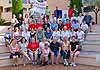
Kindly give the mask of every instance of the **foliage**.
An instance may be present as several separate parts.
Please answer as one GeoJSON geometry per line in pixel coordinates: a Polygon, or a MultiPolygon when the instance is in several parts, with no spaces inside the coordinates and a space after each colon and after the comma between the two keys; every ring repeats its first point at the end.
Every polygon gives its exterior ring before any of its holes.
{"type": "Polygon", "coordinates": [[[15,14],[18,18],[18,14],[23,14],[23,0],[12,0],[12,14],[15,14]]]}
{"type": "Polygon", "coordinates": [[[5,24],[6,20],[5,19],[1,19],[0,17],[0,25],[5,25],[6,23],[5,24]]]}
{"type": "Polygon", "coordinates": [[[82,0],[70,0],[70,8],[76,8],[74,9],[78,11],[78,13],[80,13],[82,12],[82,5],[83,7],[82,2],[82,0]]]}

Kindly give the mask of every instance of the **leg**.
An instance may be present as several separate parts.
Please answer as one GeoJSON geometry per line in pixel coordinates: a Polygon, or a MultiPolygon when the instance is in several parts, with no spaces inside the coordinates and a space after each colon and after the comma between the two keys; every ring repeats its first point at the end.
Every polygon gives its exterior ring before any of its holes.
{"type": "Polygon", "coordinates": [[[59,54],[61,53],[57,52],[57,56],[56,63],[57,65],[59,63],[59,59],[61,55],[59,54]]]}
{"type": "Polygon", "coordinates": [[[27,57],[28,60],[31,60],[27,53],[23,51],[21,51],[22,54],[26,57],[27,57]]]}
{"type": "Polygon", "coordinates": [[[55,53],[51,52],[51,64],[54,65],[54,54],[55,53]]]}
{"type": "Polygon", "coordinates": [[[80,51],[77,51],[74,55],[74,62],[75,62],[77,57],[80,53],[80,51]]]}

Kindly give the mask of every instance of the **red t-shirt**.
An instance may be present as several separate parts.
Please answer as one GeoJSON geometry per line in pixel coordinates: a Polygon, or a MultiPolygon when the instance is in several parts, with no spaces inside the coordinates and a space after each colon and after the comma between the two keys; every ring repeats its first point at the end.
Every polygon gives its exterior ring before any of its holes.
{"type": "Polygon", "coordinates": [[[33,50],[37,50],[35,49],[39,48],[39,43],[37,42],[30,42],[28,45],[28,49],[33,50]]]}
{"type": "Polygon", "coordinates": [[[29,26],[29,28],[31,28],[35,29],[36,28],[36,24],[32,23],[30,23],[29,26]]]}
{"type": "Polygon", "coordinates": [[[68,23],[63,26],[65,26],[69,29],[71,29],[72,26],[71,23],[68,23]]]}
{"type": "Polygon", "coordinates": [[[73,17],[74,9],[72,8],[71,7],[68,11],[68,16],[69,18],[73,17]]]}
{"type": "Polygon", "coordinates": [[[36,28],[40,28],[39,27],[43,28],[43,24],[39,23],[37,23],[36,26],[36,28]]]}

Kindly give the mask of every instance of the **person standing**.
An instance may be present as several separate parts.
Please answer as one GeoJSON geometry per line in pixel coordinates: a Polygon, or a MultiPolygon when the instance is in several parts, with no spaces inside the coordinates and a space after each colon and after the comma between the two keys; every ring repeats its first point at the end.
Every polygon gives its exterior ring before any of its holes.
{"type": "Polygon", "coordinates": [[[46,7],[45,13],[47,20],[48,20],[50,16],[50,11],[47,5],[46,7]]]}
{"type": "Polygon", "coordinates": [[[92,32],[92,26],[91,28],[92,24],[92,21],[93,19],[91,15],[88,14],[90,13],[86,13],[86,15],[85,15],[83,20],[85,21],[89,28],[89,31],[92,32]]]}

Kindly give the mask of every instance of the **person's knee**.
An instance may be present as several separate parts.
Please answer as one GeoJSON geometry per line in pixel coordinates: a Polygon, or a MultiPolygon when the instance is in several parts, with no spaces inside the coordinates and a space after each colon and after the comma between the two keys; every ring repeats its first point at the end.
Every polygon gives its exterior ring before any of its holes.
{"type": "Polygon", "coordinates": [[[77,51],[75,54],[75,56],[78,56],[80,53],[80,51],[77,51]]]}

